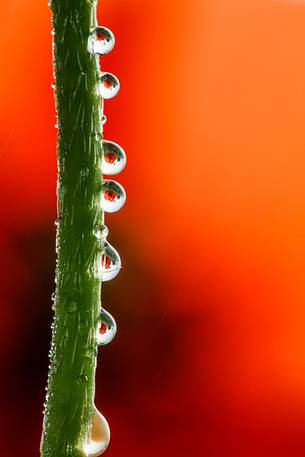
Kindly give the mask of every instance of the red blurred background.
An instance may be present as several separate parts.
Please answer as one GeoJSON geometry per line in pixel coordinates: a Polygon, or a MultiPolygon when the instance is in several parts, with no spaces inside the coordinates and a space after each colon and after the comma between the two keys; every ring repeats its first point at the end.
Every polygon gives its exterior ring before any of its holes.
{"type": "MultiPolygon", "coordinates": [[[[305,171],[305,2],[272,0],[208,0],[176,1],[105,0],[99,4],[99,21],[114,30],[117,41],[115,49],[101,61],[103,69],[117,74],[121,82],[121,94],[106,103],[105,137],[121,144],[128,152],[128,166],[118,179],[128,191],[128,203],[120,213],[107,216],[110,241],[121,254],[124,267],[118,278],[104,287],[103,300],[118,322],[118,335],[113,343],[100,351],[97,379],[97,405],[111,424],[112,438],[107,456],[156,457],[296,457],[305,455],[305,171]]],[[[51,57],[50,13],[46,1],[7,0],[0,5],[1,98],[0,149],[2,216],[0,243],[2,253],[0,338],[2,363],[1,389],[1,453],[6,456],[38,456],[50,337],[51,309],[50,297],[54,287],[54,264],[56,160],[55,149],[56,138],[51,57]]]]}

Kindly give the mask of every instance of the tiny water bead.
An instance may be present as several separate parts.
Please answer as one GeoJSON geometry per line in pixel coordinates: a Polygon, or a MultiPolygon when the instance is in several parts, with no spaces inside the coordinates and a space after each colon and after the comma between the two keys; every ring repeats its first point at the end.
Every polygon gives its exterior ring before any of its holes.
{"type": "Polygon", "coordinates": [[[97,26],[93,31],[90,37],[89,42],[89,48],[90,52],[95,54],[104,55],[110,52],[113,48],[115,44],[115,39],[114,35],[111,30],[103,26],[97,26]]]}
{"type": "Polygon", "coordinates": [[[108,235],[109,231],[106,225],[102,224],[104,225],[99,225],[95,228],[94,233],[97,239],[102,240],[106,240],[106,239],[108,235]]]}
{"type": "Polygon", "coordinates": [[[104,309],[102,307],[100,318],[100,325],[97,334],[97,341],[98,345],[105,345],[111,342],[115,336],[116,334],[117,328],[116,323],[114,319],[111,314],[104,309]]]}
{"type": "Polygon", "coordinates": [[[126,155],[122,147],[112,141],[104,140],[103,143],[103,152],[102,169],[104,174],[109,175],[114,175],[120,173],[124,168],[126,164],[126,155]]]}
{"type": "Polygon", "coordinates": [[[107,116],[103,114],[101,123],[103,124],[101,125],[105,125],[107,121],[107,116]]]}
{"type": "Polygon", "coordinates": [[[92,419],[91,426],[90,437],[88,443],[84,446],[84,450],[85,454],[89,457],[97,457],[103,453],[109,445],[110,439],[110,429],[106,419],[95,407],[92,419]]]}
{"type": "Polygon", "coordinates": [[[114,97],[118,93],[120,88],[120,84],[118,78],[114,75],[110,73],[102,72],[98,89],[99,93],[99,96],[103,98],[104,99],[110,99],[114,97]]]}
{"type": "Polygon", "coordinates": [[[105,212],[112,213],[117,211],[121,209],[125,203],[126,199],[126,195],[124,189],[120,184],[115,181],[111,180],[104,180],[102,187],[102,207],[105,212]]]}
{"type": "Polygon", "coordinates": [[[99,279],[104,282],[111,280],[117,276],[121,268],[121,260],[119,255],[117,251],[106,241],[104,245],[100,263],[99,265],[98,274],[99,279]]]}

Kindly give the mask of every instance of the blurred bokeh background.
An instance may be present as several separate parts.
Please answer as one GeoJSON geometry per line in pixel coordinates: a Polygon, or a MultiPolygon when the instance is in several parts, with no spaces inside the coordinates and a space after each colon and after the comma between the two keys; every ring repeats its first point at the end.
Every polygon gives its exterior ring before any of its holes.
{"type": "MultiPolygon", "coordinates": [[[[111,244],[121,253],[123,268],[118,278],[104,286],[103,300],[118,322],[118,334],[113,343],[100,351],[97,378],[97,405],[111,424],[112,440],[106,456],[113,457],[204,457],[297,457],[305,455],[305,27],[305,1],[248,0],[153,0],[102,0],[99,6],[99,21],[114,31],[117,41],[114,51],[102,59],[102,68],[117,74],[122,84],[119,96],[106,102],[105,138],[120,143],[128,153],[128,168],[117,178],[127,190],[129,200],[121,212],[107,216],[111,244]]],[[[0,310],[1,378],[1,454],[7,457],[38,456],[50,341],[51,295],[54,289],[55,238],[56,138],[51,55],[50,12],[46,1],[7,0],[0,5],[1,105],[0,119],[1,271],[0,310]]]]}

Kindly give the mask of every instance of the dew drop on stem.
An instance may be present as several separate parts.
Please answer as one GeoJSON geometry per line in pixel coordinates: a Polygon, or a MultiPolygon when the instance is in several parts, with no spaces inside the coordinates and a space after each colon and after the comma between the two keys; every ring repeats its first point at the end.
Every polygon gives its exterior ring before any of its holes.
{"type": "Polygon", "coordinates": [[[111,30],[103,26],[97,26],[92,32],[89,39],[89,52],[100,55],[104,55],[110,52],[113,48],[115,43],[115,39],[114,35],[111,30]]]}
{"type": "Polygon", "coordinates": [[[114,75],[110,73],[104,72],[102,72],[101,75],[100,81],[98,87],[98,95],[104,99],[110,99],[117,95],[117,92],[118,94],[120,88],[120,84],[118,78],[114,75]]]}
{"type": "Polygon", "coordinates": [[[102,186],[102,202],[101,202],[103,210],[108,213],[112,213],[117,211],[122,208],[126,201],[126,194],[124,188],[120,184],[113,180],[104,180],[102,186]]]}
{"type": "Polygon", "coordinates": [[[116,334],[117,328],[116,323],[114,319],[111,314],[104,309],[102,308],[101,310],[99,326],[97,334],[97,341],[98,345],[105,345],[111,342],[115,336],[116,334]]]}
{"type": "Polygon", "coordinates": [[[102,167],[103,173],[107,175],[115,175],[121,172],[124,168],[126,164],[126,156],[124,151],[122,147],[115,143],[107,140],[103,140],[103,148],[102,167]]]}
{"type": "Polygon", "coordinates": [[[94,412],[92,418],[90,434],[89,441],[85,444],[84,449],[85,454],[89,457],[97,457],[105,451],[108,446],[110,439],[110,429],[108,424],[104,416],[98,411],[96,407],[94,407],[94,412]]]}
{"type": "Polygon", "coordinates": [[[105,241],[107,237],[109,232],[107,226],[103,224],[101,225],[99,225],[95,228],[94,233],[97,239],[105,241]]]}
{"type": "Polygon", "coordinates": [[[105,282],[111,280],[117,276],[121,268],[121,260],[119,255],[117,251],[111,246],[109,242],[106,241],[104,245],[99,266],[98,271],[98,276],[101,281],[105,282]]]}

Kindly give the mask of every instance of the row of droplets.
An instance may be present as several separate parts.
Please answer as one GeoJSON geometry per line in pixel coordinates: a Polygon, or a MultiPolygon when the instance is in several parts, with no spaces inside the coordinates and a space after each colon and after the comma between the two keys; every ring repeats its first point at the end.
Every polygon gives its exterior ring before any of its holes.
{"type": "MultiPolygon", "coordinates": [[[[108,232],[107,228],[104,224],[102,230],[98,230],[97,236],[102,239],[104,246],[98,270],[98,276],[101,281],[106,282],[116,277],[120,270],[121,266],[121,262],[119,254],[110,244],[107,240],[108,232]]],[[[98,134],[98,139],[102,144],[102,170],[103,174],[110,176],[116,175],[122,171],[126,164],[126,155],[122,147],[115,142],[103,139],[102,134],[98,134]]],[[[108,179],[102,181],[102,210],[107,213],[112,213],[121,209],[125,203],[126,199],[126,194],[124,188],[116,181],[108,179]]],[[[97,26],[91,33],[88,44],[88,49],[92,54],[99,55],[104,55],[108,53],[113,49],[115,42],[115,38],[111,30],[103,26],[97,26]]],[[[109,99],[113,97],[118,93],[120,86],[118,78],[111,73],[105,72],[100,72],[101,75],[98,87],[98,95],[103,99],[109,99]]],[[[99,330],[98,343],[102,345],[111,341],[115,335],[116,329],[116,324],[112,317],[106,310],[102,309],[101,314],[101,325],[99,330]]],[[[106,116],[102,112],[102,126],[107,122],[106,116]]]]}
{"type": "MultiPolygon", "coordinates": [[[[98,278],[103,282],[109,281],[116,277],[121,268],[121,262],[119,254],[110,244],[107,240],[108,232],[106,225],[103,225],[102,230],[97,230],[96,235],[103,243],[103,249],[98,266],[98,278]]],[[[90,437],[89,441],[85,445],[85,452],[88,457],[97,457],[105,451],[110,441],[110,431],[109,426],[105,418],[95,407],[91,424],[90,437]]],[[[103,152],[102,159],[102,173],[109,176],[114,176],[122,171],[126,164],[126,156],[122,147],[115,142],[103,139],[102,134],[98,134],[97,140],[101,142],[103,152]]],[[[108,179],[102,180],[102,197],[101,205],[104,212],[109,213],[115,212],[122,208],[126,200],[126,194],[124,189],[118,182],[108,179]]],[[[101,26],[96,26],[89,37],[88,48],[89,52],[96,55],[104,55],[111,51],[115,43],[115,39],[113,34],[108,28],[101,26]]],[[[97,341],[98,345],[105,345],[112,341],[115,336],[117,328],[115,320],[110,313],[101,306],[100,318],[97,333],[97,341]]],[[[109,99],[115,96],[121,87],[118,79],[115,75],[105,72],[100,72],[100,79],[97,91],[99,96],[103,99],[109,99]]],[[[102,112],[102,129],[107,120],[106,116],[102,112]]]]}

